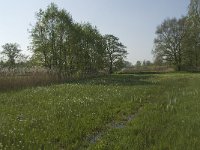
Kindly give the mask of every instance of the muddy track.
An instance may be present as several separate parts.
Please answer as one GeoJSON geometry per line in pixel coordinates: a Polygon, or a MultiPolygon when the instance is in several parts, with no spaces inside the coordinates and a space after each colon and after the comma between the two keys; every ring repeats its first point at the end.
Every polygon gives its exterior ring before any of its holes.
{"type": "Polygon", "coordinates": [[[121,129],[125,128],[128,124],[130,122],[134,120],[135,118],[139,113],[143,107],[144,106],[140,106],[135,113],[131,114],[127,115],[129,116],[124,116],[121,121],[113,121],[105,125],[106,126],[106,130],[100,131],[92,134],[87,137],[86,140],[87,141],[91,144],[95,144],[96,143],[105,135],[106,135],[106,133],[113,129],[121,129]]]}

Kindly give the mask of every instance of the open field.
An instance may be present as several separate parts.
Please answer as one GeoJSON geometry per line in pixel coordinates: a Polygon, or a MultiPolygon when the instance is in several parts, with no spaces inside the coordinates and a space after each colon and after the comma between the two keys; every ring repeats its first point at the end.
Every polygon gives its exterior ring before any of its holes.
{"type": "Polygon", "coordinates": [[[179,150],[191,150],[200,148],[200,74],[178,73],[169,74],[115,75],[79,81],[58,85],[54,85],[46,87],[38,87],[15,91],[0,92],[0,149],[65,149],[69,150],[74,149],[140,149],[158,149],[169,150],[174,149],[179,150]]]}

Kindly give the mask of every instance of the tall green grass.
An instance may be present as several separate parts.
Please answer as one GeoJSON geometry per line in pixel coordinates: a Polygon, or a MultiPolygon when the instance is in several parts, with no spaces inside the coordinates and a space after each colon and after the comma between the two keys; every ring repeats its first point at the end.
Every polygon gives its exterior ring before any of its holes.
{"type": "Polygon", "coordinates": [[[200,131],[198,128],[200,124],[199,116],[200,112],[199,107],[200,103],[199,99],[200,85],[200,79],[199,74],[176,74],[144,75],[115,75],[73,82],[66,84],[54,85],[47,87],[43,87],[31,88],[18,91],[8,91],[0,94],[0,149],[95,149],[197,149],[200,145],[199,139],[200,131]]]}
{"type": "Polygon", "coordinates": [[[153,89],[151,93],[151,97],[148,104],[144,105],[140,111],[135,119],[130,122],[125,128],[121,129],[114,129],[106,133],[104,137],[96,143],[90,146],[90,149],[140,149],[138,150],[144,149],[161,150],[159,149],[180,150],[198,150],[200,146],[200,128],[199,130],[200,122],[200,98],[200,79],[199,74],[168,74],[164,75],[156,75],[156,79],[157,85],[153,89]]]}

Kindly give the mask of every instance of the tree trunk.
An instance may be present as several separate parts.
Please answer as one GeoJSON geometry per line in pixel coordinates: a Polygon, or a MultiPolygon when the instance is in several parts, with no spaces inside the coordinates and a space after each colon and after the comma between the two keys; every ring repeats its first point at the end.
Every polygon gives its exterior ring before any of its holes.
{"type": "Polygon", "coordinates": [[[112,74],[113,72],[113,62],[111,60],[109,68],[109,74],[112,74]]]}

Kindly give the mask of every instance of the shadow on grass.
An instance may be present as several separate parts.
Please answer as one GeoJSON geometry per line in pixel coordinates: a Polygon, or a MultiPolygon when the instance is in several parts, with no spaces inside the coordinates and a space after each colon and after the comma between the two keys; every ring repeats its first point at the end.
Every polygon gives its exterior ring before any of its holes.
{"type": "Polygon", "coordinates": [[[84,79],[76,81],[71,81],[67,83],[71,83],[84,84],[91,85],[117,85],[126,86],[143,85],[150,85],[155,84],[149,80],[155,77],[153,74],[122,74],[124,75],[118,74],[120,75],[111,75],[100,77],[98,77],[90,79],[84,79]]]}

